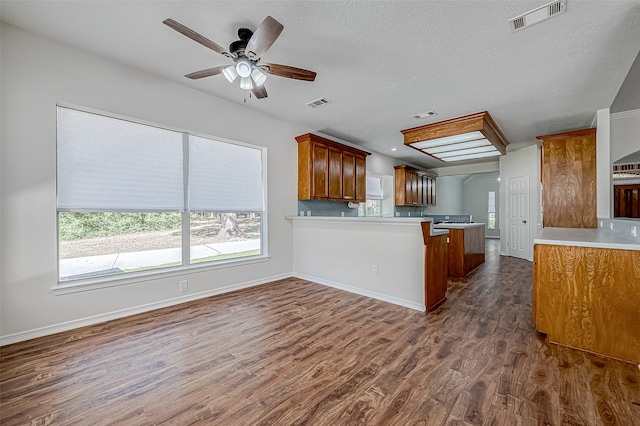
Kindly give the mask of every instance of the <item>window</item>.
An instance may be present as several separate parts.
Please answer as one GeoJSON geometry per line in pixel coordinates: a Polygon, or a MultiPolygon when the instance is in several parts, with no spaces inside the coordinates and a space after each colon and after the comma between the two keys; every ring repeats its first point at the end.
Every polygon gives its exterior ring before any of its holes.
{"type": "Polygon", "coordinates": [[[358,216],[382,216],[382,201],[383,197],[382,190],[382,178],[378,177],[366,177],[366,203],[360,203],[358,211],[358,216]]]}
{"type": "Polygon", "coordinates": [[[65,281],[173,267],[187,267],[192,264],[261,255],[263,251],[262,241],[264,208],[263,149],[203,137],[58,106],[57,196],[59,263],[59,281],[65,281]]]}
{"type": "Polygon", "coordinates": [[[488,229],[496,229],[496,223],[495,200],[495,191],[489,191],[488,194],[488,229]]]}

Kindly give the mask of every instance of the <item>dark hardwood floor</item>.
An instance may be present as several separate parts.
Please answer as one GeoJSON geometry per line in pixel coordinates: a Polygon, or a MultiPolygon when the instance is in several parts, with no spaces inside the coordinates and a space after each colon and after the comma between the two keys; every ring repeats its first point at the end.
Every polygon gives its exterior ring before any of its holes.
{"type": "Polygon", "coordinates": [[[258,425],[467,425],[640,425],[640,370],[635,366],[546,343],[531,322],[531,262],[499,256],[497,241],[487,241],[487,262],[466,278],[450,279],[448,300],[429,315],[398,306],[297,279],[289,279],[0,348],[0,424],[129,425],[173,424],[258,425]]]}

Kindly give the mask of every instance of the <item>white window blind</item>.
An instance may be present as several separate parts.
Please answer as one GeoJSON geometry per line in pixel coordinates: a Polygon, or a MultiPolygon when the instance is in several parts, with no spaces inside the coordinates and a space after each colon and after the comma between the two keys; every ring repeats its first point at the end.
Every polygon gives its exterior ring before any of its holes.
{"type": "Polygon", "coordinates": [[[58,107],[57,137],[58,145],[57,163],[58,207],[59,211],[180,211],[184,210],[182,139],[181,133],[67,108],[58,107]]]}
{"type": "Polygon", "coordinates": [[[189,207],[191,211],[218,212],[259,212],[264,211],[262,162],[262,151],[258,149],[200,137],[190,136],[189,149],[190,166],[189,171],[189,207]]]}
{"type": "Polygon", "coordinates": [[[382,188],[382,179],[379,177],[366,177],[366,199],[379,200],[383,199],[382,188]]]}

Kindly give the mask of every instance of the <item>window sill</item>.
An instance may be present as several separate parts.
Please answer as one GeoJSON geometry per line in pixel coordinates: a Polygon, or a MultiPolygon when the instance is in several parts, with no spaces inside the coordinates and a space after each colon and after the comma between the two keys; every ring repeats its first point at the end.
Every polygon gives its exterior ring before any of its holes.
{"type": "Polygon", "coordinates": [[[261,255],[240,259],[234,259],[208,264],[183,266],[152,271],[148,271],[136,273],[130,273],[125,276],[105,276],[79,280],[59,282],[57,285],[51,288],[52,292],[56,295],[61,295],[75,293],[131,284],[139,283],[161,279],[187,275],[209,271],[266,262],[270,260],[270,256],[266,255],[261,255]]]}

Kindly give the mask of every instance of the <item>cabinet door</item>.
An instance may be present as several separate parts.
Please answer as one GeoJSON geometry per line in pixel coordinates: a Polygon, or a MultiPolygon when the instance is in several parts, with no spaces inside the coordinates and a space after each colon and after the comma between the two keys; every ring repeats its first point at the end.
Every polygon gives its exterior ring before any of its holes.
{"type": "Polygon", "coordinates": [[[436,178],[432,177],[430,177],[429,180],[430,180],[431,194],[431,200],[430,205],[435,206],[436,204],[436,178]]]}
{"type": "Polygon", "coordinates": [[[417,205],[418,203],[418,180],[419,176],[418,176],[417,172],[412,172],[411,175],[411,185],[412,201],[412,205],[417,205]]]}
{"type": "Polygon", "coordinates": [[[354,200],[356,197],[356,169],[355,156],[354,154],[345,152],[342,157],[343,193],[343,198],[347,200],[354,200]]]}
{"type": "Polygon", "coordinates": [[[413,203],[412,182],[412,173],[409,171],[405,171],[405,204],[403,205],[412,205],[413,203]]]}
{"type": "Polygon", "coordinates": [[[417,174],[417,204],[421,206],[426,204],[425,200],[424,181],[425,176],[421,174],[417,174]]]}
{"type": "Polygon", "coordinates": [[[333,148],[329,148],[329,161],[328,176],[329,198],[342,198],[342,153],[340,150],[333,148]]]}
{"type": "Polygon", "coordinates": [[[329,148],[323,144],[313,143],[312,158],[313,163],[312,174],[313,187],[312,194],[313,197],[328,197],[328,183],[329,161],[329,148]]]}
{"type": "Polygon", "coordinates": [[[563,138],[556,137],[548,140],[543,140],[542,174],[543,194],[543,227],[584,228],[595,228],[597,224],[596,211],[596,147],[595,134],[586,134],[578,131],[569,133],[563,138]]]}
{"type": "Polygon", "coordinates": [[[366,202],[366,157],[356,156],[355,159],[355,197],[358,202],[366,202]]]}

